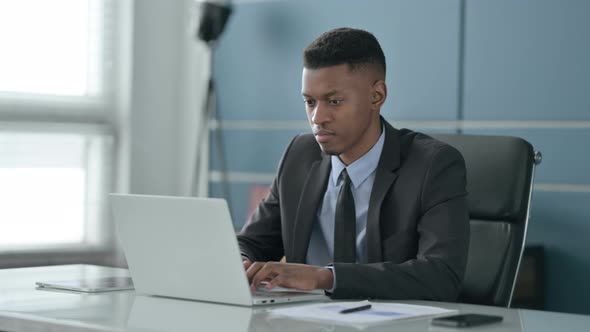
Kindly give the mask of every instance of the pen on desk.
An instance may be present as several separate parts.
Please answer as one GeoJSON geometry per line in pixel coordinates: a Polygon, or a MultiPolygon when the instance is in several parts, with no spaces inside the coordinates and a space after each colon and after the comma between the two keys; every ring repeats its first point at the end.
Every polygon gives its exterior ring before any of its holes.
{"type": "Polygon", "coordinates": [[[362,306],[345,309],[342,310],[338,313],[344,314],[356,312],[370,309],[371,308],[371,304],[367,304],[362,306]]]}

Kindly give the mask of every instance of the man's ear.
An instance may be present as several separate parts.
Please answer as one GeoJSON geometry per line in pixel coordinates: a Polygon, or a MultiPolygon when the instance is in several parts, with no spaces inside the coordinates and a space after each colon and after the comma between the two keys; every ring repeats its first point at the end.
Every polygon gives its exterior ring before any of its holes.
{"type": "Polygon", "coordinates": [[[385,101],[387,97],[387,88],[386,84],[384,80],[378,80],[373,84],[372,91],[372,99],[371,101],[372,109],[376,110],[380,110],[385,101]]]}

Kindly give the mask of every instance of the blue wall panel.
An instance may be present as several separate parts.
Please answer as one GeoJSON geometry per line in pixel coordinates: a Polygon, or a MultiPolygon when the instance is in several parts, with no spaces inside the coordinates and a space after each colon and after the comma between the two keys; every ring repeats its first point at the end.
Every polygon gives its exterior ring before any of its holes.
{"type": "MultiPolygon", "coordinates": [[[[241,229],[248,217],[250,201],[250,194],[253,186],[269,186],[271,183],[231,183],[229,186],[229,190],[230,198],[228,202],[235,229],[241,229]]],[[[210,197],[227,198],[224,194],[224,189],[220,183],[210,182],[210,197]]]]}
{"type": "MultiPolygon", "coordinates": [[[[303,132],[302,130],[247,130],[227,129],[221,131],[225,159],[227,170],[235,172],[275,172],[278,166],[280,159],[288,145],[295,136],[303,132]]],[[[219,152],[217,147],[219,147],[217,133],[213,131],[211,135],[210,170],[220,170],[219,152]]]]}
{"type": "Polygon", "coordinates": [[[301,94],[302,50],[321,33],[336,27],[347,26],[366,29],[374,33],[381,43],[387,58],[388,72],[389,98],[383,110],[399,119],[455,119],[457,110],[459,0],[431,1],[375,0],[365,1],[343,0],[292,0],[292,1],[258,2],[237,4],[226,31],[221,38],[215,57],[215,74],[221,102],[220,113],[224,119],[253,119],[257,120],[274,119],[306,119],[301,94]]]}
{"type": "Polygon", "coordinates": [[[546,255],[546,301],[548,310],[561,311],[590,314],[590,288],[586,286],[590,278],[590,243],[588,239],[590,232],[590,193],[566,193],[534,191],[532,206],[533,207],[527,244],[540,244],[544,246],[546,255]]]}
{"type": "Polygon", "coordinates": [[[465,54],[465,70],[464,109],[465,119],[524,119],[555,120],[590,119],[590,95],[587,90],[590,85],[590,46],[588,33],[590,29],[590,1],[578,0],[563,1],[559,0],[496,0],[492,1],[466,1],[465,54]]]}

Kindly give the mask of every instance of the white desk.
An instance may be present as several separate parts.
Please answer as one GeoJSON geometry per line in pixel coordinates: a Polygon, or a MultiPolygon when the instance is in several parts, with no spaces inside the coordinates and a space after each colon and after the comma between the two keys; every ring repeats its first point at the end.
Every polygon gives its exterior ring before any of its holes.
{"type": "MultiPolygon", "coordinates": [[[[35,281],[78,279],[82,276],[128,276],[127,270],[87,265],[56,266],[0,270],[0,331],[236,331],[279,331],[283,332],[298,331],[360,331],[357,328],[323,323],[301,321],[269,315],[267,310],[272,307],[254,309],[242,307],[136,295],[133,291],[93,294],[40,290],[35,289],[35,281]]],[[[527,310],[447,303],[416,301],[403,301],[407,303],[437,306],[467,312],[503,315],[504,321],[499,324],[461,330],[463,331],[589,331],[590,316],[577,315],[527,310]]],[[[454,329],[431,326],[429,318],[394,322],[363,329],[363,331],[455,331],[454,329]]]]}

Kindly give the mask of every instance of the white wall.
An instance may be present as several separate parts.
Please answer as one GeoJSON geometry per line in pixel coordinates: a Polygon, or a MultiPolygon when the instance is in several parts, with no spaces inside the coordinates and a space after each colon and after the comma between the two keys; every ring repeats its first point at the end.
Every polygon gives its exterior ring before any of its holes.
{"type": "MultiPolygon", "coordinates": [[[[138,194],[174,195],[190,195],[194,166],[197,136],[208,76],[208,51],[204,44],[194,39],[197,13],[193,0],[128,0],[122,11],[123,18],[119,23],[125,25],[122,29],[129,36],[120,36],[119,88],[118,149],[114,191],[138,194]]],[[[106,265],[124,266],[125,262],[120,247],[115,239],[112,256],[101,262],[106,265]]]]}
{"type": "Polygon", "coordinates": [[[202,43],[194,39],[196,9],[193,1],[145,0],[135,0],[134,5],[134,18],[133,27],[131,97],[129,118],[130,146],[129,177],[129,192],[140,194],[189,195],[191,186],[196,137],[199,126],[199,114],[204,103],[203,99],[208,67],[207,49],[202,43]]]}

